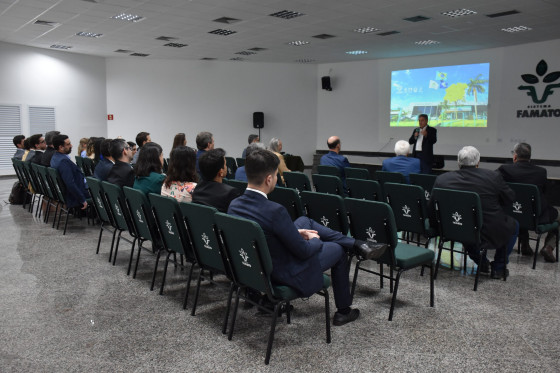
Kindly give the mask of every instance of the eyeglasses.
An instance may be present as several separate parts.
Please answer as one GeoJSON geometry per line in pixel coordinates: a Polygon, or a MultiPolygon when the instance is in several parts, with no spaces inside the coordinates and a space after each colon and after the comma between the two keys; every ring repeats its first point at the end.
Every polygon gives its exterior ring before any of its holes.
{"type": "Polygon", "coordinates": [[[132,148],[129,146],[125,146],[125,150],[129,150],[132,148]]]}
{"type": "Polygon", "coordinates": [[[45,143],[46,141],[47,140],[44,140],[40,141],[40,143],[45,143]]]}

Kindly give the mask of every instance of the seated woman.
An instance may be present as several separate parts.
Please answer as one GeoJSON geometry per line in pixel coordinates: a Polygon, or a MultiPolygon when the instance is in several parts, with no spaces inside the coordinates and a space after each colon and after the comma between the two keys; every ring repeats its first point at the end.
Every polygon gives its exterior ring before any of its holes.
{"type": "Polygon", "coordinates": [[[283,184],[284,181],[283,176],[283,172],[290,172],[290,169],[287,168],[283,155],[281,154],[282,148],[282,142],[277,138],[272,138],[270,141],[269,146],[269,150],[273,152],[279,159],[280,163],[278,167],[278,171],[281,177],[282,181],[283,184]]]}
{"type": "Polygon", "coordinates": [[[160,194],[163,182],[166,176],[162,173],[163,163],[163,155],[161,146],[157,143],[151,142],[145,144],[142,148],[142,152],[140,152],[135,168],[136,175],[133,188],[136,189],[142,190],[145,194],[152,193],[160,194]]]}
{"type": "Polygon", "coordinates": [[[161,195],[173,197],[180,202],[192,202],[192,193],[197,184],[197,177],[195,168],[196,164],[196,153],[193,149],[186,146],[178,146],[171,151],[168,172],[161,189],[161,195]]]}

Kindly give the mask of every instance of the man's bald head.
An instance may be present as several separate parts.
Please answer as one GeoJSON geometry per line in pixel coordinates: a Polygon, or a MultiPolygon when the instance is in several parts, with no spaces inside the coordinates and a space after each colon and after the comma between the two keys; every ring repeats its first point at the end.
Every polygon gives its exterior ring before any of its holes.
{"type": "Polygon", "coordinates": [[[334,151],[338,153],[340,150],[340,143],[341,145],[340,138],[337,136],[332,136],[328,138],[327,143],[329,150],[334,151]]]}

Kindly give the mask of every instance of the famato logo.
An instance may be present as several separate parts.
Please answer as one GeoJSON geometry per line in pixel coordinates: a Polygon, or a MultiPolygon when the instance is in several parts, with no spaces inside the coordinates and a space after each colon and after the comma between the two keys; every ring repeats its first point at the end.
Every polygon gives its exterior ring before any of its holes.
{"type": "Polygon", "coordinates": [[[560,109],[554,109],[549,105],[544,104],[550,96],[554,94],[554,88],[560,88],[560,82],[552,84],[560,79],[560,71],[556,71],[546,74],[548,70],[548,64],[542,59],[536,66],[536,75],[530,74],[525,74],[521,75],[522,80],[529,85],[520,85],[517,90],[526,91],[526,94],[531,97],[532,100],[535,105],[530,105],[526,107],[532,110],[517,110],[517,118],[532,118],[555,117],[560,117],[560,109]],[[537,92],[537,87],[542,87],[539,83],[548,83],[544,88],[544,90],[540,98],[537,92]],[[541,82],[539,77],[543,78],[541,82]]]}

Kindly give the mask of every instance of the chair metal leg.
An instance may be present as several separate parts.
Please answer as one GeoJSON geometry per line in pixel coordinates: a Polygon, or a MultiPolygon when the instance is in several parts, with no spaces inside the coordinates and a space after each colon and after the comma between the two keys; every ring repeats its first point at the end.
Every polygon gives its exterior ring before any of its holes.
{"type": "Polygon", "coordinates": [[[355,289],[357,281],[358,273],[360,268],[361,260],[358,260],[355,267],[354,277],[353,278],[351,290],[351,299],[353,300],[355,289]]]}
{"type": "MultiPolygon", "coordinates": [[[[65,223],[64,228],[63,235],[65,235],[67,228],[68,221],[69,217],[69,210],[67,210],[65,223]]],[[[60,224],[60,219],[59,222],[60,224]]],[[[57,228],[58,230],[58,227],[57,228]]]]}
{"type": "MultiPolygon", "coordinates": [[[[116,242],[112,265],[114,266],[116,262],[116,259],[120,242],[121,236],[123,231],[122,230],[118,230],[118,237],[116,242]]],[[[111,258],[109,258],[109,262],[111,262],[111,258]]]]}
{"type": "Polygon", "coordinates": [[[188,298],[189,293],[190,289],[190,285],[195,264],[193,262],[189,271],[189,273],[187,283],[187,288],[185,294],[183,305],[183,309],[186,309],[188,298]]]}
{"type": "Polygon", "coordinates": [[[112,239],[110,251],[109,256],[108,262],[111,262],[112,255],[114,247],[115,239],[116,235],[118,231],[118,229],[114,228],[112,239]]]}
{"type": "Polygon", "coordinates": [[[380,269],[380,288],[381,290],[384,286],[383,268],[384,269],[383,263],[379,263],[380,269]]]}
{"type": "Polygon", "coordinates": [[[392,298],[390,312],[389,317],[389,321],[393,321],[392,320],[394,309],[396,299],[400,277],[403,271],[402,270],[398,270],[397,276],[396,276],[394,289],[392,298]]]}
{"type": "Polygon", "coordinates": [[[394,267],[390,266],[390,273],[389,277],[390,285],[390,293],[393,293],[393,268],[394,267]]]}
{"type": "Polygon", "coordinates": [[[434,279],[438,278],[437,277],[438,272],[440,264],[441,256],[443,248],[443,244],[444,244],[443,240],[440,239],[440,244],[437,246],[439,246],[435,269],[434,275],[434,279]]]}
{"type": "Polygon", "coordinates": [[[100,253],[99,252],[100,246],[102,235],[104,229],[103,228],[103,223],[101,223],[101,226],[99,235],[98,242],[96,250],[96,254],[100,253]]]}
{"type": "MultiPolygon", "coordinates": [[[[480,267],[478,266],[477,266],[475,278],[474,291],[477,291],[478,284],[480,271],[480,267]]],[[[481,256],[480,254],[481,262],[485,257],[486,259],[486,250],[481,250],[481,256]]]]}
{"type": "MultiPolygon", "coordinates": [[[[202,277],[202,271],[203,273],[202,267],[199,272],[199,278],[198,278],[196,287],[195,296],[193,307],[191,312],[191,316],[195,316],[196,310],[199,294],[202,277]]],[[[186,303],[183,304],[183,309],[186,309],[186,303]]]]}
{"type": "Polygon", "coordinates": [[[453,271],[454,269],[454,246],[455,242],[453,241],[451,241],[450,250],[450,270],[453,271]]]}
{"type": "Polygon", "coordinates": [[[267,350],[265,360],[265,364],[268,365],[270,359],[273,341],[274,340],[275,328],[278,316],[278,313],[280,309],[281,305],[281,303],[279,303],[275,305],[274,309],[274,313],[272,317],[271,325],[268,342],[267,345],[267,350]]]}
{"type": "Polygon", "coordinates": [[[536,242],[536,247],[534,252],[533,265],[532,269],[534,270],[536,268],[536,264],[539,251],[538,249],[539,249],[541,234],[538,234],[536,242]]]}
{"type": "Polygon", "coordinates": [[[156,277],[158,266],[158,265],[162,250],[160,249],[158,252],[156,257],[156,261],[152,278],[151,286],[150,287],[150,291],[153,291],[156,277]]]}
{"type": "Polygon", "coordinates": [[[323,291],[325,299],[325,311],[326,331],[326,341],[327,343],[331,343],[331,335],[330,314],[330,308],[329,293],[327,288],[326,287],[323,291]]]}
{"type": "Polygon", "coordinates": [[[230,330],[228,336],[228,340],[232,340],[237,313],[239,304],[239,297],[242,290],[244,290],[244,289],[240,287],[237,289],[235,303],[233,312],[231,325],[230,330]]]}
{"type": "Polygon", "coordinates": [[[138,239],[139,238],[135,237],[132,244],[131,252],[130,256],[129,261],[127,272],[127,276],[130,275],[131,267],[134,255],[134,251],[136,243],[138,239]]]}
{"type": "Polygon", "coordinates": [[[231,303],[233,295],[233,293],[235,289],[235,284],[232,282],[230,285],[230,290],[228,296],[226,311],[225,316],[224,314],[224,319],[222,327],[222,334],[226,334],[227,330],[227,327],[229,316],[231,309],[231,303]]]}
{"type": "Polygon", "coordinates": [[[133,276],[134,280],[136,277],[137,272],[140,256],[143,245],[142,247],[144,240],[138,239],[138,251],[135,266],[133,276]]]}
{"type": "Polygon", "coordinates": [[[166,277],[169,261],[169,259],[170,255],[174,252],[168,252],[165,263],[163,275],[162,281],[159,294],[161,295],[163,294],[166,277]]]}
{"type": "Polygon", "coordinates": [[[430,307],[434,307],[434,275],[433,277],[434,271],[434,269],[433,262],[430,266],[430,307]]]}

